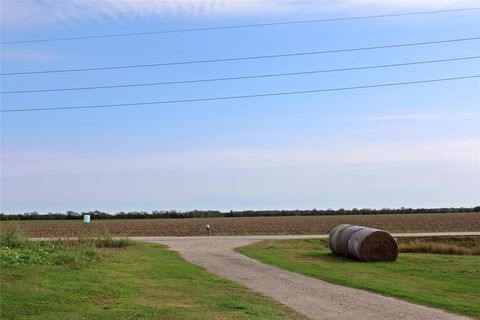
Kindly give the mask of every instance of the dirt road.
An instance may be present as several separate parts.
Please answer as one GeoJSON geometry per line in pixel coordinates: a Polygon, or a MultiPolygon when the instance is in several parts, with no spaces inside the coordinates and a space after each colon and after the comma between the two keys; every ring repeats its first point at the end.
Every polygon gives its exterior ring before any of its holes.
{"type": "MultiPolygon", "coordinates": [[[[253,290],[280,302],[312,319],[355,319],[359,320],[386,319],[467,319],[467,318],[450,314],[443,311],[413,304],[392,298],[368,292],[332,284],[276,268],[251,259],[233,251],[235,247],[244,246],[260,240],[273,239],[325,238],[329,235],[307,236],[293,236],[248,236],[226,237],[147,237],[131,238],[134,240],[164,244],[177,251],[188,261],[204,267],[212,273],[237,282],[253,290]]],[[[469,235],[480,235],[480,232],[469,233],[415,234],[397,234],[393,236],[469,235]]]]}

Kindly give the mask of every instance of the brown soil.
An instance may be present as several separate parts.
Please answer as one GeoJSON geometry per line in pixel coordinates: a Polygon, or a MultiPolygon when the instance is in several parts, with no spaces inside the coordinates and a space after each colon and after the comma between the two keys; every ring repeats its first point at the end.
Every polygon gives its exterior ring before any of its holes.
{"type": "Polygon", "coordinates": [[[81,221],[41,221],[1,222],[1,232],[13,228],[18,228],[20,232],[29,237],[53,237],[98,235],[125,236],[193,236],[206,235],[205,224],[210,225],[212,235],[277,235],[300,234],[327,234],[336,225],[344,223],[355,225],[360,225],[384,230],[388,232],[415,232],[480,231],[480,213],[454,213],[450,214],[421,214],[409,215],[403,214],[391,215],[323,216],[266,217],[182,219],[114,220],[94,220],[88,226],[81,221]]]}

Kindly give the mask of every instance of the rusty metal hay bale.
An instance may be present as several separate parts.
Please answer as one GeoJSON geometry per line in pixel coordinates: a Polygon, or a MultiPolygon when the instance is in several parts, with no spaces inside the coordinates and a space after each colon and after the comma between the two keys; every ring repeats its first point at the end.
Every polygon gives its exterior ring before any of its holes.
{"type": "Polygon", "coordinates": [[[352,257],[362,261],[370,262],[379,261],[395,261],[398,255],[398,246],[394,238],[388,233],[384,231],[365,227],[342,224],[336,227],[330,232],[329,241],[329,246],[333,253],[347,257],[352,257]]]}

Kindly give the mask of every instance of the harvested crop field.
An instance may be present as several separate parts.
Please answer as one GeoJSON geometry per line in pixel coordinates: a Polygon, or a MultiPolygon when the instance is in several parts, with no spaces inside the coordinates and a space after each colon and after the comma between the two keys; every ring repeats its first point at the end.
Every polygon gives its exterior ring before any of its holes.
{"type": "Polygon", "coordinates": [[[338,224],[345,223],[382,229],[391,232],[429,232],[480,231],[480,213],[449,213],[447,214],[415,214],[379,215],[335,216],[303,216],[281,217],[252,217],[230,218],[165,219],[123,220],[94,220],[87,226],[81,221],[31,221],[1,222],[1,232],[16,227],[20,233],[30,237],[56,237],[98,235],[125,236],[194,236],[205,235],[205,225],[210,224],[212,235],[238,235],[325,234],[338,224]]]}

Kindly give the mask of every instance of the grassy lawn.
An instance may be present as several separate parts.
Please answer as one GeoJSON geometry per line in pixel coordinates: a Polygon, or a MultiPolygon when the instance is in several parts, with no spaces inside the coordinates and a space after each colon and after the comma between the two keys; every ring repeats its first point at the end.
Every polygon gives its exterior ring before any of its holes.
{"type": "Polygon", "coordinates": [[[105,248],[97,249],[100,258],[86,265],[27,265],[11,267],[4,267],[0,270],[1,282],[1,319],[171,319],[304,319],[303,317],[268,299],[253,293],[245,288],[207,273],[204,269],[185,262],[175,253],[159,245],[136,243],[125,248],[119,249],[105,248]]]}
{"type": "Polygon", "coordinates": [[[268,264],[330,282],[350,287],[363,289],[425,305],[439,308],[452,312],[472,316],[480,319],[480,256],[469,256],[416,253],[401,253],[396,262],[366,263],[351,260],[333,255],[328,248],[327,240],[304,240],[264,241],[245,247],[237,249],[240,253],[268,264]]]}

